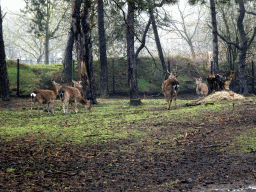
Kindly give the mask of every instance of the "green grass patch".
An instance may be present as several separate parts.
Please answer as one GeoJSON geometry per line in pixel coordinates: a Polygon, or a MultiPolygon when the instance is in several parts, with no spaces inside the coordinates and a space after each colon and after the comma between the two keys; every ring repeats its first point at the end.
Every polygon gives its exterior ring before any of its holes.
{"type": "MultiPolygon", "coordinates": [[[[30,94],[33,89],[38,88],[51,88],[51,83],[49,84],[50,80],[55,79],[61,74],[63,68],[62,64],[47,65],[37,64],[26,64],[20,63],[20,93],[24,95],[26,95],[30,94]]],[[[17,62],[12,60],[7,60],[7,69],[10,88],[10,90],[15,90],[17,87],[17,62]]],[[[16,94],[16,92],[15,92],[11,94],[16,94]]]]}
{"type": "Polygon", "coordinates": [[[251,152],[256,151],[256,127],[251,127],[253,128],[250,128],[245,131],[241,132],[239,136],[235,138],[234,144],[240,147],[240,150],[243,152],[251,152]]]}
{"type": "MultiPolygon", "coordinates": [[[[0,118],[2,121],[0,127],[0,138],[2,142],[18,139],[32,140],[36,142],[46,142],[50,141],[59,144],[94,144],[114,141],[124,139],[137,139],[144,138],[153,145],[163,145],[167,142],[175,142],[174,138],[179,138],[185,135],[174,128],[176,123],[193,122],[199,123],[203,121],[208,121],[215,120],[204,116],[210,114],[214,111],[231,111],[232,103],[228,102],[217,103],[214,105],[203,105],[191,107],[185,107],[185,103],[194,101],[181,100],[177,100],[178,109],[174,109],[173,104],[171,110],[166,110],[166,101],[163,99],[150,99],[142,100],[143,105],[134,107],[129,105],[129,99],[98,99],[98,104],[93,107],[90,113],[83,107],[79,105],[79,113],[75,114],[73,108],[70,107],[67,114],[62,114],[61,102],[57,100],[54,107],[55,116],[40,109],[40,113],[36,110],[30,110],[28,102],[26,109],[22,107],[0,110],[0,118]],[[165,134],[161,131],[168,129],[167,126],[173,129],[172,134],[165,134]],[[161,133],[160,136],[155,138],[150,135],[161,133]]],[[[256,140],[245,139],[249,142],[247,145],[252,147],[256,140]]],[[[198,129],[198,127],[194,127],[188,126],[186,131],[198,129]]],[[[241,135],[238,141],[246,137],[241,135]]]]}
{"type": "MultiPolygon", "coordinates": [[[[149,124],[161,122],[166,120],[175,122],[179,121],[183,121],[186,119],[195,120],[198,118],[193,118],[201,108],[200,106],[189,108],[183,108],[168,111],[164,109],[166,104],[164,100],[143,100],[143,105],[136,107],[129,106],[129,100],[119,100],[111,99],[107,100],[99,99],[99,104],[94,107],[90,113],[81,108],[78,114],[74,113],[73,109],[69,109],[68,114],[62,114],[61,105],[60,101],[57,101],[55,105],[55,115],[49,114],[41,110],[41,117],[37,110],[24,109],[10,110],[2,110],[0,113],[0,118],[4,120],[0,126],[0,136],[6,140],[13,139],[17,137],[35,137],[40,140],[53,140],[57,142],[73,142],[77,143],[90,142],[96,143],[101,142],[107,142],[108,140],[112,140],[133,137],[139,137],[147,134],[146,127],[140,125],[147,123],[149,124]]],[[[179,100],[176,105],[181,105],[185,101],[179,100]]],[[[202,107],[206,110],[212,110],[212,106],[207,107],[202,107]]]]}

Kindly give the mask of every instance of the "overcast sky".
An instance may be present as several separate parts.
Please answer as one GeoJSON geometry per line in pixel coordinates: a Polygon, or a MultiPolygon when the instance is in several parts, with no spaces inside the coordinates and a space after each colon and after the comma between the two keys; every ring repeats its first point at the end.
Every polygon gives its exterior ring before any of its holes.
{"type": "Polygon", "coordinates": [[[1,6],[4,11],[13,11],[11,12],[17,11],[25,6],[24,0],[0,0],[1,6]]]}

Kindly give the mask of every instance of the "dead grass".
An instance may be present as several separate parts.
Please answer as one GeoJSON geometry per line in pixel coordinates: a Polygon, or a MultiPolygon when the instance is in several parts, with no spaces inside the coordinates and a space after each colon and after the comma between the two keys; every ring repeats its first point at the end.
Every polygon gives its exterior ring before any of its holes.
{"type": "Polygon", "coordinates": [[[245,100],[245,97],[242,95],[235,93],[232,91],[227,91],[223,90],[225,91],[219,91],[209,95],[200,101],[201,102],[203,103],[208,102],[214,102],[222,100],[226,100],[230,101],[237,100],[241,101],[245,100]]]}

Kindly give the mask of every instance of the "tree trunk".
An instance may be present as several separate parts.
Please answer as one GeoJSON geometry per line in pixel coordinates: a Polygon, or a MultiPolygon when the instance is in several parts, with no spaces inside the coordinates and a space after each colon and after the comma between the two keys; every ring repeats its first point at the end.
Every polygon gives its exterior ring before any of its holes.
{"type": "Polygon", "coordinates": [[[49,38],[46,33],[45,42],[45,62],[43,63],[48,64],[49,64],[49,38]]]}
{"type": "Polygon", "coordinates": [[[112,93],[115,94],[116,93],[115,88],[115,66],[114,59],[112,59],[112,93]]]}
{"type": "Polygon", "coordinates": [[[91,34],[89,10],[91,5],[91,1],[90,0],[86,0],[84,4],[83,11],[80,17],[80,11],[82,2],[80,1],[82,0],[73,0],[72,7],[72,29],[74,34],[77,53],[77,61],[78,65],[79,77],[82,81],[84,97],[90,100],[92,104],[96,104],[97,103],[95,89],[96,91],[95,84],[95,80],[93,70],[92,46],[91,38],[91,34]]]}
{"type": "Polygon", "coordinates": [[[82,35],[81,37],[82,43],[81,42],[82,47],[79,47],[82,49],[81,53],[82,59],[80,65],[80,69],[81,79],[83,83],[83,89],[85,93],[86,91],[86,98],[90,100],[92,104],[96,104],[97,103],[96,98],[96,91],[95,80],[93,64],[92,45],[91,37],[90,14],[90,12],[89,11],[91,7],[91,0],[85,0],[83,11],[81,15],[81,19],[82,35]]]}
{"type": "Polygon", "coordinates": [[[254,68],[254,61],[251,62],[252,68],[252,92],[254,95],[254,86],[255,88],[254,83],[255,79],[254,68]]]}
{"type": "Polygon", "coordinates": [[[165,74],[165,79],[169,78],[168,77],[167,69],[164,58],[161,45],[160,39],[158,33],[157,27],[155,21],[154,14],[153,16],[153,11],[151,11],[153,10],[149,11],[152,24],[154,34],[157,47],[159,56],[162,66],[163,71],[165,74]]]}
{"type": "Polygon", "coordinates": [[[188,43],[189,46],[191,51],[191,55],[194,61],[196,59],[196,55],[193,44],[191,40],[189,40],[188,43]]]}
{"type": "Polygon", "coordinates": [[[10,100],[9,83],[7,71],[7,69],[5,57],[5,52],[3,36],[2,21],[1,8],[1,4],[0,6],[0,94],[1,98],[5,101],[10,100]]]}
{"type": "Polygon", "coordinates": [[[127,27],[127,48],[128,68],[128,81],[130,89],[130,105],[139,105],[142,103],[141,102],[138,95],[138,91],[137,74],[137,70],[135,54],[134,49],[134,3],[131,1],[129,1],[128,4],[127,27]]]}
{"type": "Polygon", "coordinates": [[[245,31],[244,32],[244,27],[243,22],[245,14],[245,9],[243,0],[239,0],[238,5],[239,3],[239,15],[237,20],[237,24],[239,35],[239,48],[240,46],[239,54],[238,67],[240,86],[240,92],[245,95],[248,94],[248,90],[246,78],[246,71],[245,64],[246,56],[248,48],[248,44],[245,31]]]}
{"type": "Polygon", "coordinates": [[[246,78],[246,70],[245,65],[246,55],[246,51],[244,51],[240,50],[239,57],[238,65],[239,64],[238,70],[239,74],[238,74],[240,85],[240,93],[245,94],[245,95],[248,94],[248,90],[246,78]]]}
{"type": "Polygon", "coordinates": [[[100,55],[101,73],[101,97],[104,98],[108,98],[108,67],[107,63],[106,46],[105,34],[104,23],[104,9],[103,0],[98,0],[98,29],[99,37],[100,51],[100,55]]]}
{"type": "Polygon", "coordinates": [[[77,58],[77,62],[79,74],[79,79],[81,79],[81,72],[80,74],[81,69],[81,65],[82,55],[81,50],[82,52],[81,37],[81,31],[80,20],[80,16],[81,2],[82,4],[81,0],[73,0],[72,5],[72,13],[71,30],[73,31],[76,47],[77,58]]]}
{"type": "Polygon", "coordinates": [[[64,54],[63,67],[64,68],[63,73],[64,81],[68,83],[71,83],[72,79],[72,65],[73,61],[72,56],[74,40],[74,35],[72,30],[69,31],[68,39],[66,47],[64,54]]]}
{"type": "Polygon", "coordinates": [[[215,0],[210,0],[210,5],[212,21],[212,29],[213,45],[213,55],[214,69],[214,73],[218,73],[219,68],[218,65],[218,44],[217,27],[216,13],[215,8],[215,0]]]}
{"type": "Polygon", "coordinates": [[[46,26],[45,31],[46,29],[45,34],[45,64],[49,64],[49,43],[50,37],[49,30],[50,14],[49,6],[49,2],[47,0],[47,17],[46,26]]]}

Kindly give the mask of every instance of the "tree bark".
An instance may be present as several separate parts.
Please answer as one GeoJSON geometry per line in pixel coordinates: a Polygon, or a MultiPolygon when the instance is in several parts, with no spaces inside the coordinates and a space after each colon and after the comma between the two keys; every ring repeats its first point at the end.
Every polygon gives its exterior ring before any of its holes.
{"type": "Polygon", "coordinates": [[[74,41],[74,34],[72,30],[70,30],[68,35],[68,39],[66,47],[64,54],[63,67],[64,67],[63,72],[64,81],[67,83],[71,83],[72,79],[72,67],[73,61],[72,56],[74,41]]]}
{"type": "Polygon", "coordinates": [[[96,91],[95,80],[93,64],[92,46],[91,35],[90,16],[90,12],[91,4],[92,4],[91,0],[85,0],[83,11],[81,15],[82,39],[81,37],[82,43],[81,43],[83,51],[82,52],[82,57],[83,55],[80,65],[81,72],[80,70],[81,75],[81,79],[83,83],[83,89],[86,94],[87,99],[89,99],[93,105],[97,103],[96,98],[96,91]]]}
{"type": "Polygon", "coordinates": [[[244,30],[243,19],[244,21],[245,11],[244,2],[243,0],[239,0],[238,5],[239,3],[239,15],[237,20],[237,24],[239,35],[239,44],[240,50],[239,55],[238,66],[240,86],[240,92],[245,95],[248,94],[248,90],[246,78],[246,72],[245,63],[247,51],[249,47],[248,48],[248,44],[245,31],[244,30]]]}
{"type": "Polygon", "coordinates": [[[251,62],[252,68],[252,92],[254,95],[254,89],[255,85],[254,87],[255,83],[254,85],[255,78],[254,67],[254,61],[251,62]]]}
{"type": "Polygon", "coordinates": [[[212,29],[213,45],[213,55],[214,69],[214,73],[218,73],[219,68],[218,63],[218,41],[217,24],[216,16],[215,5],[215,0],[210,0],[210,5],[212,21],[212,29]]]}
{"type": "Polygon", "coordinates": [[[141,104],[141,102],[138,95],[138,91],[137,74],[137,70],[135,54],[134,47],[134,2],[130,1],[128,1],[128,6],[127,25],[127,48],[128,68],[128,81],[130,89],[130,105],[137,105],[141,104]]]}
{"type": "Polygon", "coordinates": [[[91,6],[91,2],[90,0],[86,0],[84,4],[83,11],[84,12],[80,13],[81,5],[81,0],[74,0],[72,6],[72,29],[74,33],[76,47],[77,53],[77,60],[78,66],[79,76],[82,81],[84,97],[89,100],[90,100],[92,104],[96,104],[97,103],[96,99],[94,71],[93,67],[92,46],[91,36],[90,17],[89,11],[91,6]]]}
{"type": "Polygon", "coordinates": [[[152,23],[153,30],[154,34],[157,47],[159,56],[162,66],[162,68],[165,74],[165,79],[169,78],[168,77],[167,69],[164,58],[161,45],[160,39],[158,33],[157,27],[155,21],[154,14],[153,16],[153,12],[151,9],[149,12],[151,21],[152,23]]]}
{"type": "Polygon", "coordinates": [[[50,10],[49,5],[50,7],[49,3],[50,4],[47,0],[46,4],[47,2],[47,14],[45,32],[45,64],[49,64],[49,43],[50,39],[49,28],[50,16],[50,12],[49,8],[50,10]]]}
{"type": "Polygon", "coordinates": [[[1,98],[5,101],[10,100],[9,83],[7,71],[7,69],[5,57],[5,52],[3,36],[2,21],[1,8],[1,4],[0,6],[0,94],[1,98]]]}
{"type": "Polygon", "coordinates": [[[106,44],[105,34],[104,19],[104,7],[103,0],[98,0],[98,31],[99,37],[100,51],[100,55],[101,73],[101,97],[104,98],[108,98],[108,67],[107,63],[106,44]]]}

